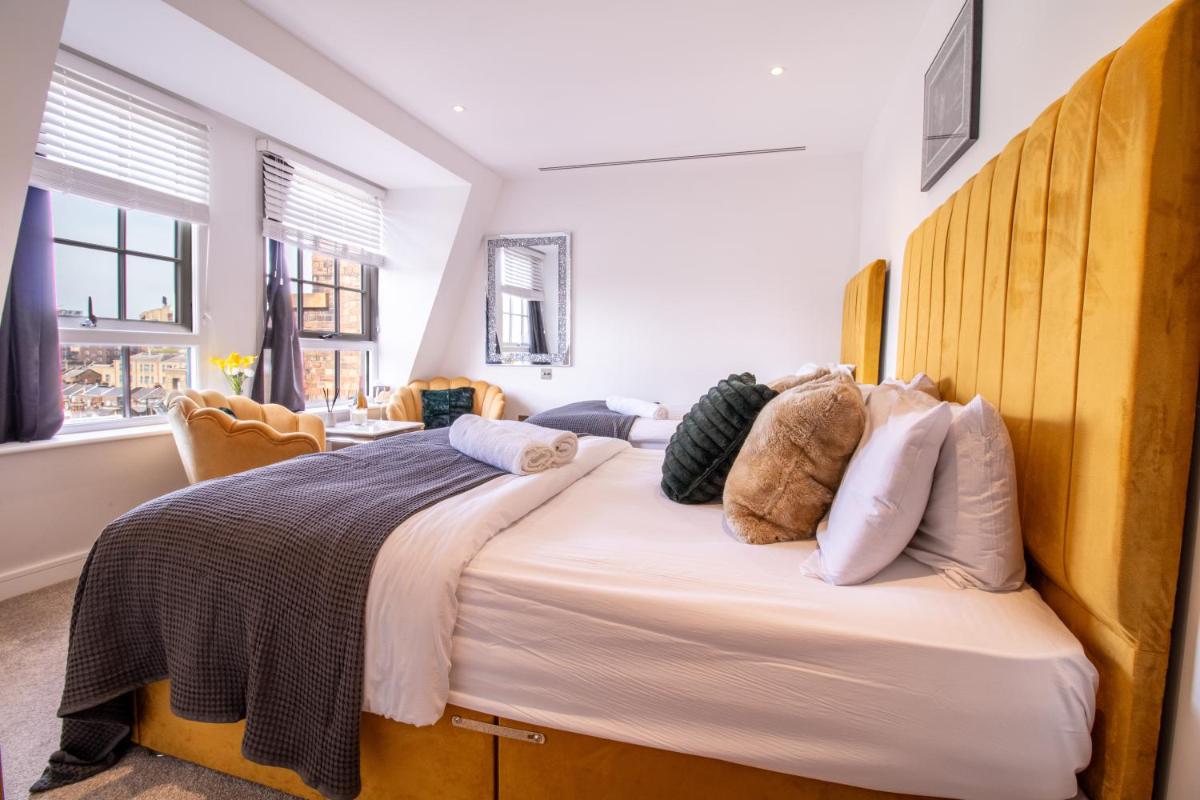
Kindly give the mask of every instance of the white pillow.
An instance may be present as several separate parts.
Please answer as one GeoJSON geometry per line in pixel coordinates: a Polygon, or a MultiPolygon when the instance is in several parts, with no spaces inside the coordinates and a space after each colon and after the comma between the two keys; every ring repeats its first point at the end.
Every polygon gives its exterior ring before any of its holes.
{"type": "Polygon", "coordinates": [[[952,585],[996,591],[1018,590],[1023,584],[1025,575],[1014,453],[1008,431],[998,411],[979,395],[964,406],[952,406],[953,418],[934,473],[932,489],[922,522],[906,551],[910,557],[939,571],[952,585]]]}
{"type": "Polygon", "coordinates": [[[819,548],[805,563],[803,572],[839,586],[867,581],[897,558],[912,538],[923,515],[929,497],[934,468],[951,420],[950,405],[899,384],[886,384],[875,389],[868,403],[868,434],[852,458],[833,501],[826,526],[816,532],[819,548]]]}
{"type": "Polygon", "coordinates": [[[916,374],[907,383],[900,379],[892,378],[885,380],[882,385],[888,385],[918,391],[923,393],[938,401],[942,399],[937,383],[929,376],[925,373],[921,372],[916,374]]]}

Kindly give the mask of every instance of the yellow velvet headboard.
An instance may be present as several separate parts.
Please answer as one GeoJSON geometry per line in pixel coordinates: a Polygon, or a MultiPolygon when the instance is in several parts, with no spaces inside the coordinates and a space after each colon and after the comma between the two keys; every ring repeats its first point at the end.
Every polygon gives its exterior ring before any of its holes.
{"type": "Polygon", "coordinates": [[[862,269],[847,283],[844,291],[841,342],[841,363],[856,365],[856,380],[861,383],[874,384],[879,381],[879,372],[886,265],[883,260],[876,260],[862,269]]]}
{"type": "Polygon", "coordinates": [[[1098,63],[909,237],[902,278],[899,371],[905,379],[924,370],[938,381],[944,397],[964,402],[978,392],[999,406],[1012,435],[1020,480],[1022,524],[1034,585],[1082,643],[1101,674],[1092,763],[1081,779],[1092,800],[1151,797],[1178,569],[1200,360],[1200,0],[1180,0],[1156,16],[1118,50],[1098,63]]]}

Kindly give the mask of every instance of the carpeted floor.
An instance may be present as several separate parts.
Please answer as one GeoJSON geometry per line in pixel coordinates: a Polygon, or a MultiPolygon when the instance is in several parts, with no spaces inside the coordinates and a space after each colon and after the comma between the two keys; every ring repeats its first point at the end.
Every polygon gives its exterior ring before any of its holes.
{"type": "MultiPolygon", "coordinates": [[[[56,749],[60,725],[55,715],[62,688],[67,632],[75,582],[67,582],[0,603],[0,756],[5,800],[25,800],[29,787],[41,773],[49,754],[56,749]]],[[[263,800],[290,796],[182,761],[134,748],[113,768],[89,780],[36,796],[45,800],[117,800],[124,797],[145,800],[263,800]]]]}

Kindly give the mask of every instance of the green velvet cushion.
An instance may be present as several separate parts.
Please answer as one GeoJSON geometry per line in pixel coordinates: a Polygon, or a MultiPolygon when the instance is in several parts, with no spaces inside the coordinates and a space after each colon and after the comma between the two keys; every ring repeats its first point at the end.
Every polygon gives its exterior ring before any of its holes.
{"type": "Polygon", "coordinates": [[[662,489],[668,498],[676,502],[694,504],[712,502],[721,498],[726,477],[758,413],[778,392],[758,382],[752,373],[731,375],[706,392],[684,417],[667,445],[663,465],[662,489]]]}
{"type": "Polygon", "coordinates": [[[460,415],[472,413],[475,389],[471,387],[436,390],[423,390],[422,395],[422,416],[426,429],[449,427],[460,415]]]}

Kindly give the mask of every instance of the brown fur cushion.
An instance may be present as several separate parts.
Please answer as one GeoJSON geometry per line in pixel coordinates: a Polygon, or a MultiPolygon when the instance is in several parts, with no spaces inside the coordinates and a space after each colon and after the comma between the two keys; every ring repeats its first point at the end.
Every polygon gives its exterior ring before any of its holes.
{"type": "Polygon", "coordinates": [[[770,388],[777,392],[782,393],[799,385],[825,376],[830,374],[830,370],[826,368],[822,367],[814,371],[804,374],[790,374],[774,380],[766,384],[770,388]]]}
{"type": "Polygon", "coordinates": [[[827,513],[845,469],[858,444],[866,424],[866,410],[861,393],[848,376],[836,373],[815,376],[774,398],[758,416],[728,476],[724,490],[724,510],[727,529],[740,540],[754,545],[814,537],[817,524],[827,513]]]}

